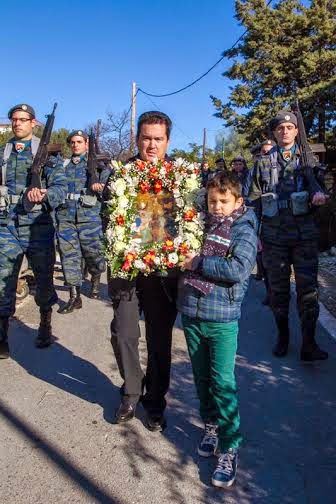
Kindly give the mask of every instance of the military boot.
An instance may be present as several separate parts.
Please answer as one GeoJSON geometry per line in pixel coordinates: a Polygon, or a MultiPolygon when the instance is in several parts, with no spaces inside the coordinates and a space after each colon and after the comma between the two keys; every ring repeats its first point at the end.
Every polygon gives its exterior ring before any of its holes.
{"type": "Polygon", "coordinates": [[[100,281],[101,275],[99,274],[97,275],[92,276],[91,281],[91,290],[89,296],[90,298],[97,299],[99,298],[99,291],[100,281]]]}
{"type": "Polygon", "coordinates": [[[52,308],[46,311],[40,311],[40,324],[37,337],[35,341],[35,346],[38,348],[46,348],[52,344],[52,331],[51,326],[52,308]]]}
{"type": "Polygon", "coordinates": [[[74,311],[74,309],[78,309],[82,308],[82,300],[80,294],[80,287],[76,287],[72,286],[70,288],[70,298],[67,304],[59,309],[57,313],[64,314],[70,313],[74,311]]]}
{"type": "Polygon", "coordinates": [[[277,357],[283,357],[287,355],[289,342],[289,336],[288,317],[284,318],[276,318],[276,322],[278,330],[278,334],[277,341],[273,349],[273,354],[277,357]]]}
{"type": "Polygon", "coordinates": [[[5,359],[9,358],[8,333],[8,329],[9,321],[8,317],[0,317],[0,359],[5,359]]]}
{"type": "Polygon", "coordinates": [[[324,360],[328,359],[328,352],[321,350],[317,343],[315,339],[316,321],[302,321],[302,340],[301,355],[300,353],[301,360],[308,362],[312,362],[318,360],[324,360]]]}

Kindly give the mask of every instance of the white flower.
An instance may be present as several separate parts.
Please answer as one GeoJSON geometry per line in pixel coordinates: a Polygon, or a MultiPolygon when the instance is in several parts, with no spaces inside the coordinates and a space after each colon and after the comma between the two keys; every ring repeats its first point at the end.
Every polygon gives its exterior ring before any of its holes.
{"type": "Polygon", "coordinates": [[[106,231],[106,236],[109,241],[111,241],[113,237],[114,233],[112,228],[108,228],[106,231]]]}
{"type": "Polygon", "coordinates": [[[128,205],[128,198],[126,196],[122,195],[118,197],[118,210],[121,209],[126,208],[128,205]]]}
{"type": "Polygon", "coordinates": [[[140,259],[136,259],[134,262],[134,267],[139,270],[141,271],[146,269],[146,264],[140,259]]]}
{"type": "Polygon", "coordinates": [[[112,160],[111,162],[111,166],[113,170],[119,170],[120,168],[119,162],[116,160],[112,160]]]}
{"type": "Polygon", "coordinates": [[[185,224],[184,226],[186,230],[192,233],[196,233],[198,229],[198,225],[194,222],[190,221],[189,222],[185,222],[185,224]]]}
{"type": "Polygon", "coordinates": [[[183,158],[178,158],[174,161],[174,165],[178,167],[184,166],[183,165],[185,162],[183,158]]]}
{"type": "Polygon", "coordinates": [[[193,236],[191,240],[190,239],[190,244],[193,249],[199,249],[201,247],[201,243],[197,238],[193,236]]]}
{"type": "Polygon", "coordinates": [[[115,225],[114,231],[117,238],[118,239],[122,239],[124,237],[125,233],[125,228],[122,226],[117,225],[116,227],[115,225]]]}
{"type": "Polygon", "coordinates": [[[121,178],[120,178],[116,180],[113,185],[115,193],[117,196],[121,196],[125,193],[127,186],[125,180],[121,178]]]}
{"type": "Polygon", "coordinates": [[[116,254],[118,254],[124,251],[126,247],[125,243],[121,241],[116,241],[114,245],[113,249],[116,254]]]}
{"type": "Polygon", "coordinates": [[[192,191],[198,188],[199,185],[198,182],[197,178],[193,178],[189,177],[186,181],[185,186],[186,190],[191,191],[192,191]]]}
{"type": "Polygon", "coordinates": [[[161,263],[161,258],[157,256],[156,256],[153,261],[156,266],[159,266],[161,263]]]}
{"type": "Polygon", "coordinates": [[[177,264],[178,260],[179,260],[178,256],[175,252],[168,254],[168,260],[173,264],[177,264]]]}

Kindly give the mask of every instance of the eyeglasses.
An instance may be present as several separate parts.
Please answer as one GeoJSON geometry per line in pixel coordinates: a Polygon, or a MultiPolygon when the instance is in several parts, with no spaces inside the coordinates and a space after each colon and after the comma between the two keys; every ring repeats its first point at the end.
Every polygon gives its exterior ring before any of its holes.
{"type": "Polygon", "coordinates": [[[13,118],[12,117],[11,122],[14,124],[18,122],[26,123],[27,122],[33,120],[29,118],[13,118]]]}

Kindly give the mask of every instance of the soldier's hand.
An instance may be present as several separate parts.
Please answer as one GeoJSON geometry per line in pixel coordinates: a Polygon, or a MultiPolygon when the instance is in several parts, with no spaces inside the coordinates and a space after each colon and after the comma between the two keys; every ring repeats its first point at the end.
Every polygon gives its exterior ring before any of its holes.
{"type": "Polygon", "coordinates": [[[100,183],[94,183],[93,185],[92,183],[91,190],[94,192],[102,192],[104,188],[104,185],[100,183]]]}
{"type": "Polygon", "coordinates": [[[325,204],[328,199],[328,195],[325,194],[321,192],[316,192],[318,193],[315,193],[312,199],[312,204],[318,206],[325,204]]]}
{"type": "Polygon", "coordinates": [[[27,192],[27,200],[33,203],[41,203],[46,196],[47,192],[47,189],[33,188],[27,192]]]}

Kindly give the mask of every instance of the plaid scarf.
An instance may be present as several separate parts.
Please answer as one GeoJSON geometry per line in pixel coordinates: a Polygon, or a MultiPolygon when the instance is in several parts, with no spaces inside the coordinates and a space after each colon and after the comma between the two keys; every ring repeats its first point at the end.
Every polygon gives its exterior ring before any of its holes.
{"type": "MultiPolygon", "coordinates": [[[[207,223],[207,230],[204,243],[199,257],[211,256],[226,257],[231,241],[231,225],[246,212],[246,207],[243,205],[236,210],[235,210],[228,216],[217,216],[208,214],[207,223]]],[[[210,293],[214,287],[214,282],[205,280],[203,276],[195,270],[187,273],[183,284],[189,284],[205,295],[210,293]]]]}

